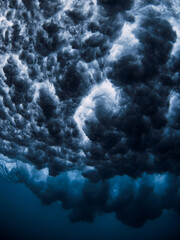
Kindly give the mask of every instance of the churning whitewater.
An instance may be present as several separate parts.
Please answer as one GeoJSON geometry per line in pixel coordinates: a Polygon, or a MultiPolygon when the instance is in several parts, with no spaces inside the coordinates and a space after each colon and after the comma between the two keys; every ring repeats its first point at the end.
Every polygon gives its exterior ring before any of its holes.
{"type": "Polygon", "coordinates": [[[165,209],[172,209],[180,214],[180,91],[180,2],[176,0],[125,0],[67,0],[10,0],[0,1],[0,176],[7,181],[24,182],[45,204],[61,201],[63,207],[71,210],[70,217],[71,221],[93,221],[97,214],[114,212],[119,220],[130,226],[139,227],[147,220],[159,217],[165,209]]]}

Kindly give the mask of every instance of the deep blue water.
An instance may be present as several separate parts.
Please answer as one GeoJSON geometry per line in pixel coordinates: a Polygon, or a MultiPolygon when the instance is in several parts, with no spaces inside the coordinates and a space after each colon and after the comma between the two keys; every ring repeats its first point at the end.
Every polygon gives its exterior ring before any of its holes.
{"type": "Polygon", "coordinates": [[[178,239],[178,231],[180,227],[180,220],[171,212],[164,212],[161,217],[153,221],[146,222],[144,226],[137,229],[126,226],[116,219],[113,214],[106,215],[97,217],[95,223],[86,223],[82,222],[76,223],[70,223],[68,216],[68,212],[64,210],[57,204],[49,206],[42,205],[39,199],[27,188],[22,184],[9,184],[0,180],[0,189],[1,193],[0,200],[0,236],[2,240],[10,239],[27,240],[31,239],[36,240],[69,240],[73,239],[84,240],[97,239],[110,240],[132,240],[130,239],[145,240],[173,239],[178,239]]]}

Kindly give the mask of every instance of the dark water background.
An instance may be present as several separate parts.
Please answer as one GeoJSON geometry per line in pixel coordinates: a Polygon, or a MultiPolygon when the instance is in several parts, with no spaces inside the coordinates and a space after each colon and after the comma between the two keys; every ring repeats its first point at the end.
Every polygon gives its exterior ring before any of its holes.
{"type": "Polygon", "coordinates": [[[32,240],[70,240],[74,239],[81,240],[122,240],[129,240],[133,239],[142,240],[160,240],[158,239],[167,240],[179,240],[178,234],[180,227],[180,219],[178,219],[172,211],[165,211],[161,217],[152,221],[146,222],[144,226],[137,229],[126,226],[115,218],[114,214],[105,215],[97,217],[95,223],[87,223],[81,222],[75,223],[71,223],[68,218],[68,211],[62,209],[57,203],[52,206],[46,206],[42,205],[39,199],[26,187],[22,184],[8,184],[1,180],[0,181],[0,189],[1,193],[0,200],[0,240],[32,240]]]}

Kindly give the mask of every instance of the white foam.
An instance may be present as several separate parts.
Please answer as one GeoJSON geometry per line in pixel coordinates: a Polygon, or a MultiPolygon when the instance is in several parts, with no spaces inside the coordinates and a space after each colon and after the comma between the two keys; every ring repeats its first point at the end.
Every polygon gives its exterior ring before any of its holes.
{"type": "Polygon", "coordinates": [[[84,143],[85,142],[89,141],[89,139],[86,135],[83,129],[83,128],[85,124],[85,120],[92,117],[94,118],[95,117],[94,113],[96,100],[100,97],[104,103],[104,104],[109,105],[109,106],[113,112],[117,111],[118,108],[119,96],[116,89],[114,88],[112,84],[109,80],[105,80],[103,83],[94,86],[89,94],[89,95],[82,99],[80,106],[79,106],[74,115],[74,119],[77,124],[78,128],[82,135],[84,143]]]}

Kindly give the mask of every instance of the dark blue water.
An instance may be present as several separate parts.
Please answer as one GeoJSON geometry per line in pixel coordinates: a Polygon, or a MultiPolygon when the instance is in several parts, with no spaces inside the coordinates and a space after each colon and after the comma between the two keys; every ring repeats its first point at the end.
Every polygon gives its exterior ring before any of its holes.
{"type": "Polygon", "coordinates": [[[68,217],[68,212],[62,209],[58,204],[49,206],[42,205],[38,198],[27,188],[21,184],[9,184],[0,180],[0,189],[1,193],[0,200],[0,239],[3,240],[10,239],[27,240],[31,239],[36,240],[69,240],[73,239],[84,240],[96,239],[111,240],[129,240],[133,239],[142,240],[170,239],[168,240],[176,239],[178,240],[178,231],[180,227],[180,220],[171,212],[164,212],[161,217],[153,221],[149,221],[142,227],[138,229],[133,228],[123,225],[121,222],[117,221],[113,214],[105,215],[97,217],[95,223],[86,223],[82,222],[76,223],[70,223],[68,217]]]}

